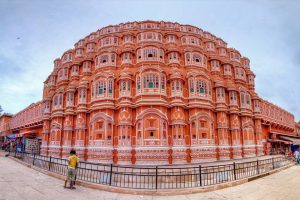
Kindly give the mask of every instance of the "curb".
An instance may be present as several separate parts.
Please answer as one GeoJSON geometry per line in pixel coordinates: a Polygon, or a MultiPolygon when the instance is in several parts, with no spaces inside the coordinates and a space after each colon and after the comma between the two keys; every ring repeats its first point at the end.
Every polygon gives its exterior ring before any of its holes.
{"type": "MultiPolygon", "coordinates": [[[[295,165],[296,164],[292,163],[285,166],[275,169],[271,171],[250,177],[233,181],[215,185],[200,187],[180,189],[170,189],[166,190],[162,189],[155,191],[140,189],[121,188],[93,183],[91,183],[79,180],[76,180],[76,185],[82,186],[88,188],[106,191],[110,192],[127,194],[140,195],[150,195],[167,196],[182,195],[198,193],[207,192],[227,188],[235,186],[249,182],[278,172],[286,169],[295,165]]],[[[9,156],[10,159],[30,168],[47,175],[61,180],[65,180],[65,176],[61,175],[33,166],[18,159],[13,157],[9,156]]]]}

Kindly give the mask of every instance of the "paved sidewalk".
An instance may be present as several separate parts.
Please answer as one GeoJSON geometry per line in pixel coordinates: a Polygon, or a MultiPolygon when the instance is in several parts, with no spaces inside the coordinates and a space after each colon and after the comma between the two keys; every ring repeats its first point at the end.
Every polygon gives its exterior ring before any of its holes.
{"type": "Polygon", "coordinates": [[[135,200],[139,199],[152,200],[175,200],[179,199],[190,200],[199,200],[203,199],[216,200],[234,200],[238,199],[253,200],[300,200],[300,191],[299,187],[300,179],[300,166],[294,166],[290,168],[272,175],[247,183],[233,187],[215,191],[188,195],[168,196],[147,196],[122,194],[114,193],[86,188],[78,186],[76,190],[63,189],[63,181],[57,179],[36,171],[5,157],[3,153],[0,153],[0,200],[20,200],[24,199],[33,200],[66,200],[70,199],[75,200],[83,199],[104,200],[118,199],[123,200],[135,200]]]}

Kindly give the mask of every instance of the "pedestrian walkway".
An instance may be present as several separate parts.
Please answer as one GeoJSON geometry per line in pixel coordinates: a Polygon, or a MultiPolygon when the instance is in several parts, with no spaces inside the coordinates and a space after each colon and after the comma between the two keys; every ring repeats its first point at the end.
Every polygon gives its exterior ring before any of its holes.
{"type": "Polygon", "coordinates": [[[63,189],[63,181],[56,179],[22,165],[4,156],[3,151],[0,155],[0,200],[14,200],[18,199],[33,200],[61,200],[71,199],[74,200],[84,199],[103,200],[118,200],[135,200],[139,199],[152,200],[166,200],[170,199],[175,200],[179,199],[190,200],[199,200],[203,199],[216,200],[234,200],[238,199],[253,200],[263,199],[264,200],[298,200],[300,196],[300,190],[298,189],[300,181],[300,166],[295,166],[269,176],[264,177],[238,186],[210,192],[186,195],[170,196],[151,196],[133,195],[114,193],[86,188],[78,186],[76,190],[63,189]]]}

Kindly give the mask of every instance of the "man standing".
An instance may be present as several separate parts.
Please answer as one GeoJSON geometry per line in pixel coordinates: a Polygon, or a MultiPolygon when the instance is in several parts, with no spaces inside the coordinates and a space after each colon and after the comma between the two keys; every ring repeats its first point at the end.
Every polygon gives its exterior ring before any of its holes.
{"type": "Polygon", "coordinates": [[[297,148],[294,153],[295,162],[298,164],[300,163],[299,156],[299,152],[297,148]]]}
{"type": "Polygon", "coordinates": [[[75,189],[74,185],[75,185],[76,170],[79,162],[79,158],[77,157],[76,152],[75,150],[71,150],[70,152],[70,156],[68,158],[68,165],[67,178],[66,178],[64,187],[66,188],[67,186],[67,182],[70,181],[70,189],[75,189]]]}

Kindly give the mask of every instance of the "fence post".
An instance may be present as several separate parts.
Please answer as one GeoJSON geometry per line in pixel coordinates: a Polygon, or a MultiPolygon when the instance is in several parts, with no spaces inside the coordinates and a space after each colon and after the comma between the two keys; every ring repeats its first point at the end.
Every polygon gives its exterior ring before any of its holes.
{"type": "Polygon", "coordinates": [[[257,174],[259,174],[259,160],[257,160],[257,174]]]}
{"type": "Polygon", "coordinates": [[[35,159],[36,154],[33,154],[33,165],[34,167],[35,159]]]}
{"type": "Polygon", "coordinates": [[[199,166],[199,177],[200,187],[202,187],[202,168],[200,164],[199,166]]]}
{"type": "Polygon", "coordinates": [[[156,184],[155,187],[157,191],[158,185],[158,166],[156,166],[156,184]]]}
{"type": "Polygon", "coordinates": [[[110,175],[109,184],[111,187],[112,181],[112,174],[113,164],[111,164],[110,171],[110,175]]]}
{"type": "Polygon", "coordinates": [[[51,168],[51,164],[52,156],[50,156],[49,167],[49,172],[51,168]]]}
{"type": "Polygon", "coordinates": [[[274,157],[272,157],[272,161],[273,171],[275,168],[274,157]]]}
{"type": "Polygon", "coordinates": [[[236,180],[236,164],[237,163],[233,162],[234,172],[234,180],[236,180]]]}

